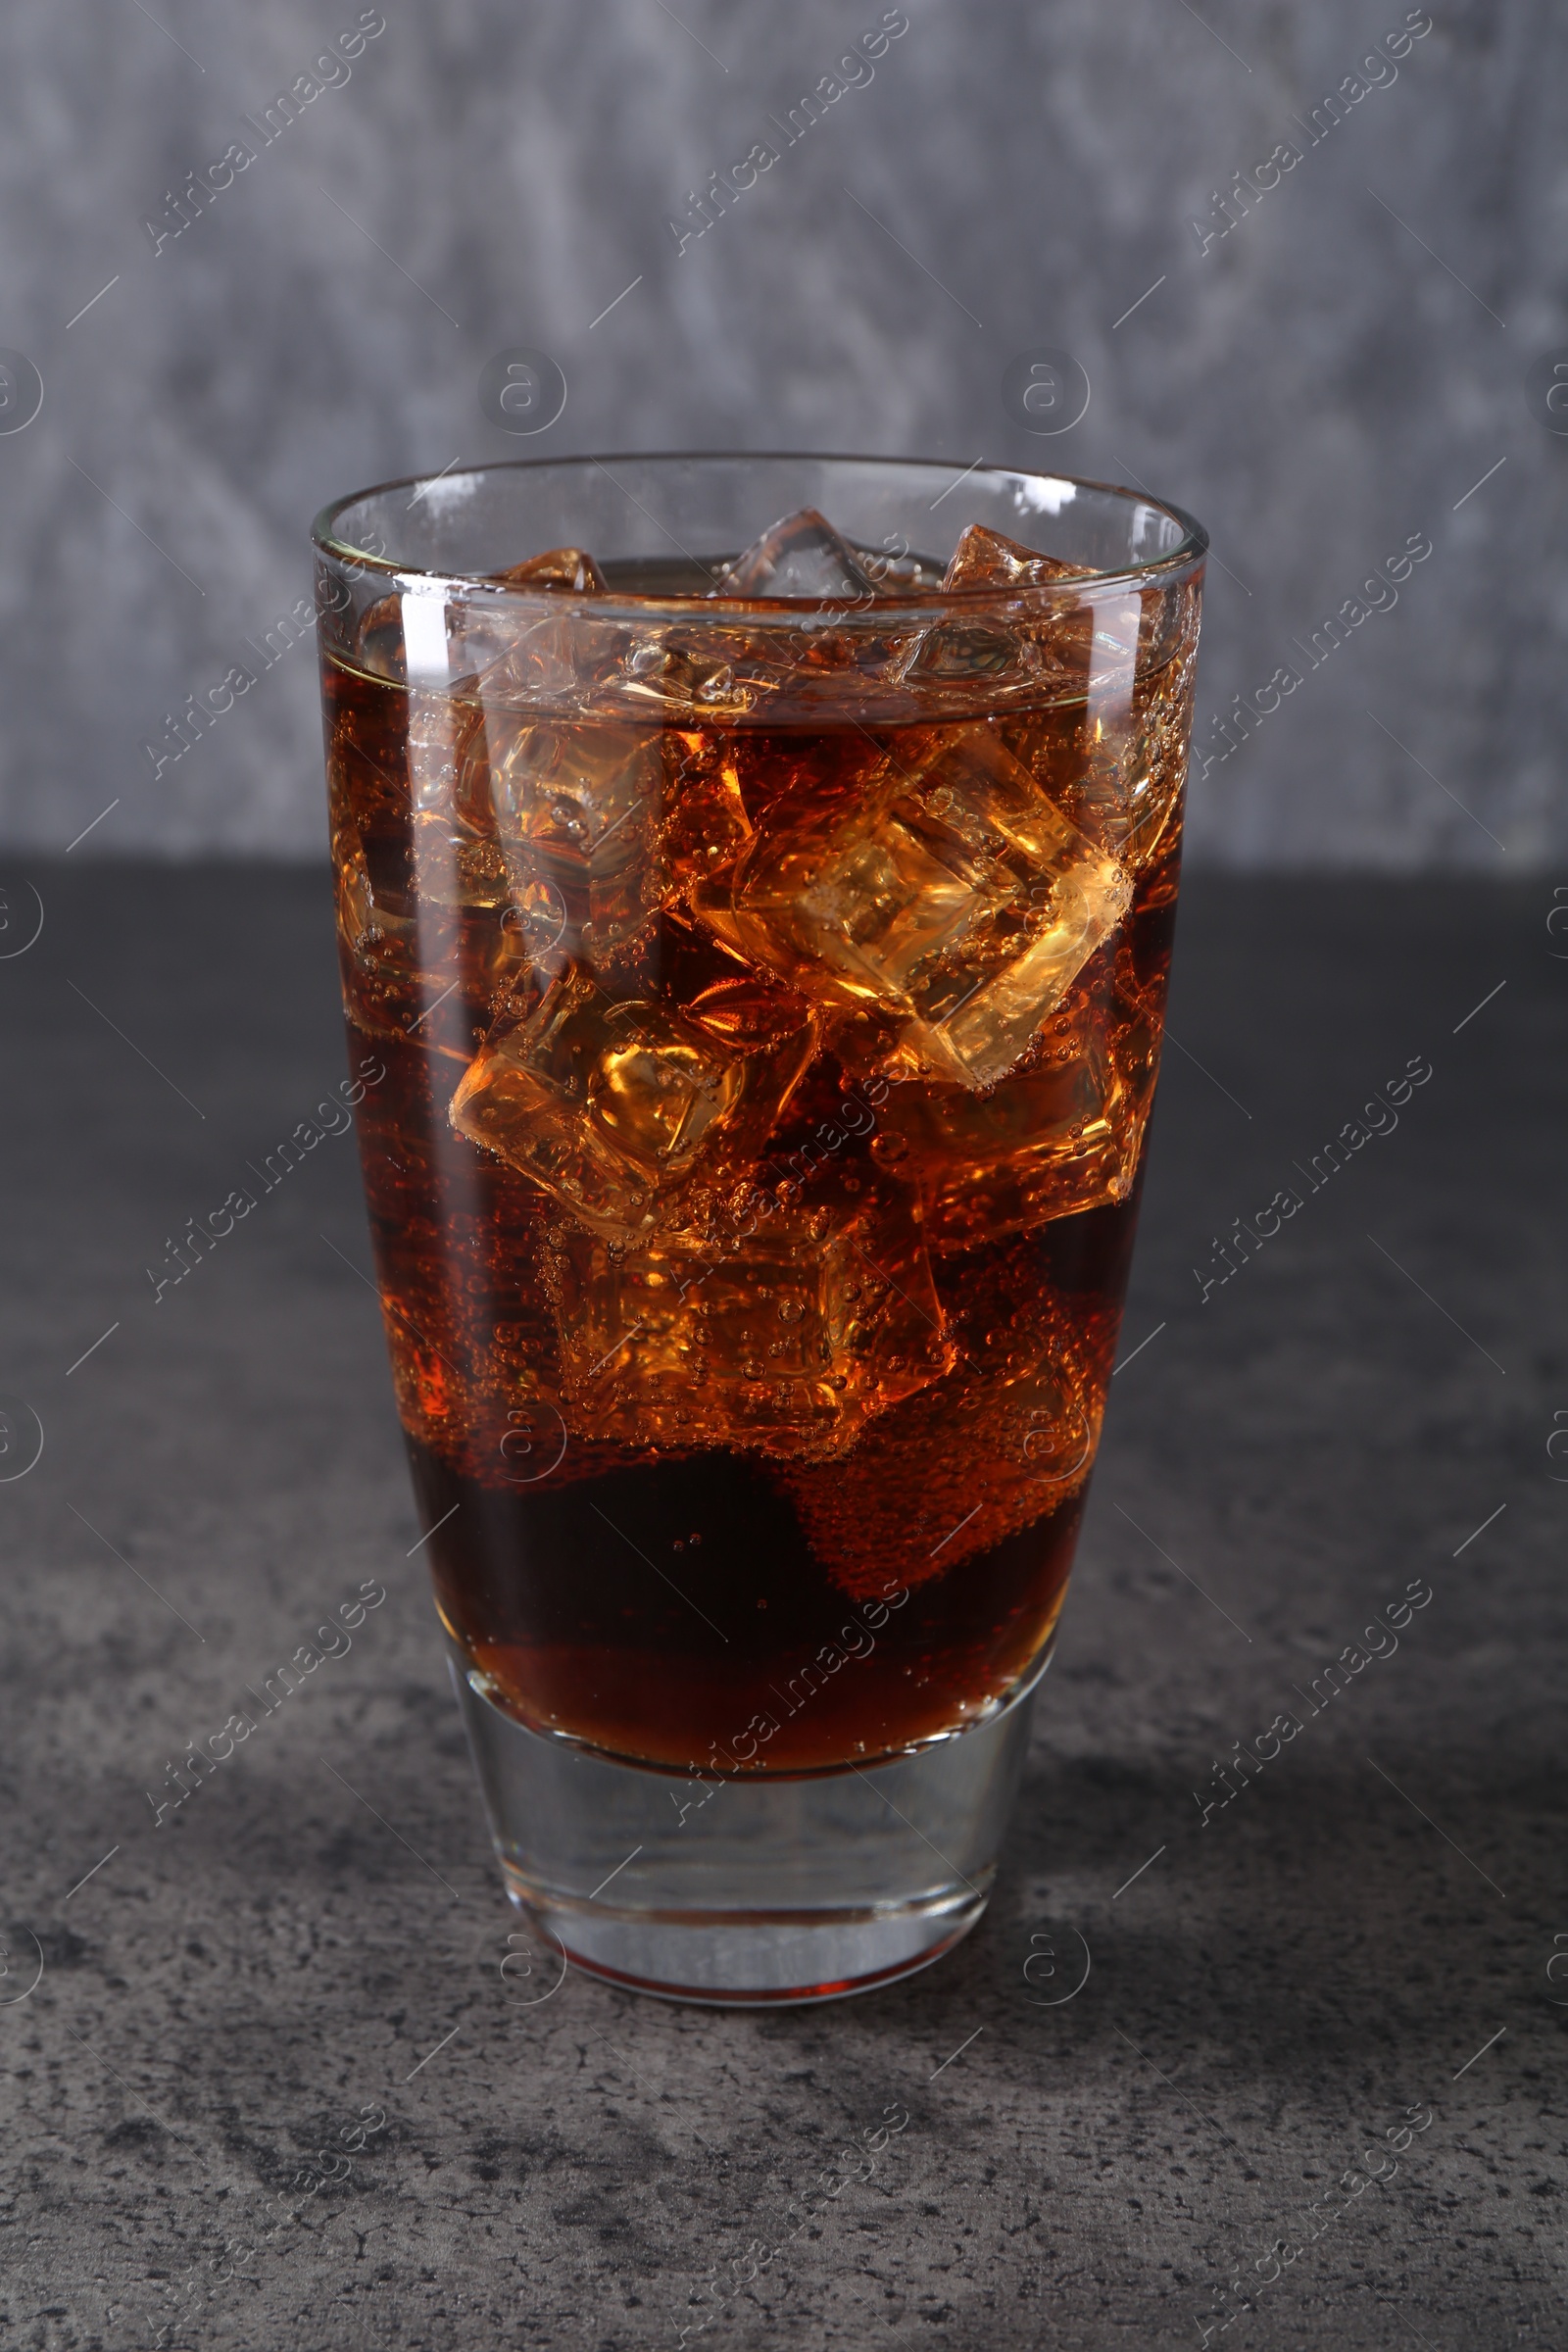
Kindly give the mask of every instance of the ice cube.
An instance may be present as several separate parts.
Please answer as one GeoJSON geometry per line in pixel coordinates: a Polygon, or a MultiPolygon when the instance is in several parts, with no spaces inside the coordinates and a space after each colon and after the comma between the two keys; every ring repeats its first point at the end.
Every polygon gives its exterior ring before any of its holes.
{"type": "Polygon", "coordinates": [[[692,887],[691,908],[724,943],[813,996],[894,1008],[906,1016],[898,1051],[900,1066],[979,1089],[993,1084],[1014,1064],[1089,957],[1125,913],[1132,888],[1121,868],[1067,822],[986,725],[930,731],[886,761],[857,808],[760,836],[727,875],[692,887]]]}
{"type": "Polygon", "coordinates": [[[342,734],[332,748],[333,850],[345,1011],[368,1033],[435,1050],[466,1064],[489,1021],[490,998],[517,978],[527,962],[527,943],[513,926],[512,892],[495,844],[473,833],[453,808],[410,808],[408,797],[351,738],[342,734]]]}
{"type": "Polygon", "coordinates": [[[579,548],[563,546],[488,575],[500,589],[543,591],[556,609],[540,619],[535,607],[504,597],[469,596],[447,612],[453,661],[478,671],[483,701],[498,708],[578,698],[593,686],[600,672],[616,670],[628,632],[608,624],[600,613],[583,619],[580,601],[606,594],[607,583],[592,555],[579,548]]]}
{"type": "Polygon", "coordinates": [[[843,1589],[860,1596],[885,1592],[893,1579],[912,1588],[955,1571],[1080,1494],[1091,1473],[1102,1407],[1104,1371],[1086,1348],[1069,1300],[1048,1290],[1025,1243],[998,1255],[986,1274],[967,1285],[954,1313],[959,1361],[953,1373],[895,1404],[867,1426],[844,1458],[819,1466],[808,1461],[787,1465],[782,1474],[814,1554],[843,1589]]]}
{"type": "Polygon", "coordinates": [[[1033,670],[1033,644],[1028,632],[1002,624],[949,618],[924,629],[898,669],[900,681],[914,688],[949,688],[988,681],[996,688],[1026,682],[1033,670]]]}
{"type": "Polygon", "coordinates": [[[728,868],[754,836],[755,827],[743,797],[739,750],[732,730],[694,728],[668,731],[664,737],[666,809],[662,844],[666,885],[678,893],[728,868]]]}
{"type": "Polygon", "coordinates": [[[557,585],[543,599],[548,609],[541,618],[535,604],[514,606],[504,599],[467,601],[462,609],[461,627],[451,655],[478,672],[480,700],[496,712],[576,709],[591,699],[599,670],[616,667],[628,630],[608,627],[597,619],[589,600],[567,594],[557,585]]]}
{"type": "Polygon", "coordinates": [[[561,937],[566,913],[561,892],[550,882],[520,882],[509,871],[486,794],[468,797],[476,758],[483,778],[484,710],[471,699],[472,678],[456,681],[450,697],[422,697],[410,718],[409,787],[401,792],[385,769],[350,740],[333,746],[334,793],[341,792],[343,820],[335,829],[334,856],[340,878],[340,914],[357,1018],[379,1034],[398,1035],[468,1058],[490,1021],[492,999],[510,988],[561,937]]]}
{"type": "Polygon", "coordinates": [[[421,876],[421,889],[435,903],[461,906],[504,909],[513,906],[513,885],[498,842],[477,835],[438,811],[422,811],[415,818],[416,865],[421,876]]]}
{"type": "Polygon", "coordinates": [[[859,543],[852,543],[852,553],[879,598],[908,600],[942,593],[944,568],[940,561],[912,552],[894,553],[887,544],[876,550],[859,543]]]}
{"type": "MultiPolygon", "coordinates": [[[[1059,634],[1060,622],[1043,624],[1039,616],[1026,614],[1004,620],[948,614],[923,631],[898,670],[902,683],[938,690],[988,680],[996,690],[1013,690],[1051,669],[1047,649],[1054,625],[1059,634]]],[[[941,587],[947,593],[985,589],[1021,589],[1091,576],[1059,560],[1042,556],[981,525],[968,525],[961,536],[941,587]]]]}
{"type": "Polygon", "coordinates": [[[533,588],[570,593],[605,593],[606,582],[593,557],[582,549],[564,547],[546,552],[491,575],[501,585],[515,588],[533,588]]]}
{"type": "Polygon", "coordinates": [[[484,740],[470,750],[459,789],[460,806],[492,822],[514,892],[521,904],[559,903],[564,918],[559,928],[559,952],[608,961],[635,936],[659,902],[658,828],[662,808],[664,756],[661,729],[584,719],[563,722],[493,709],[486,711],[484,740]]]}
{"type": "Polygon", "coordinates": [[[470,799],[465,789],[476,760],[483,760],[484,711],[472,695],[478,681],[468,675],[455,682],[450,698],[430,698],[434,707],[411,714],[411,796],[414,819],[409,839],[415,889],[419,899],[442,906],[502,910],[512,906],[512,884],[487,801],[470,799]]]}
{"type": "Polygon", "coordinates": [[[1134,689],[1131,736],[1122,766],[1120,799],[1114,827],[1107,827],[1104,838],[1131,869],[1148,865],[1176,829],[1172,821],[1181,805],[1186,777],[1193,712],[1197,642],[1196,612],[1191,634],[1162,664],[1140,675],[1134,689]]]}
{"type": "Polygon", "coordinates": [[[873,592],[872,584],[851,546],[816,510],[806,508],[775,522],[724,568],[710,593],[717,596],[818,600],[867,599],[873,592]]]}
{"type": "Polygon", "coordinates": [[[751,709],[778,680],[768,673],[768,664],[750,659],[756,649],[747,637],[718,627],[689,625],[644,633],[633,642],[624,656],[621,686],[634,699],[702,713],[735,714],[751,709]]]}
{"type": "Polygon", "coordinates": [[[480,909],[425,904],[416,908],[389,891],[379,897],[365,848],[340,848],[334,857],[344,1010],[368,1035],[427,1049],[466,1066],[489,1020],[491,999],[520,978],[529,961],[528,942],[512,927],[509,909],[480,909]]]}
{"type": "Polygon", "coordinates": [[[811,1058],[815,1036],[808,1012],[797,1027],[760,1025],[748,1039],[650,1000],[612,1001],[574,963],[548,983],[541,994],[509,1003],[466,1073],[450,1107],[453,1126],[542,1186],[580,1221],[618,1245],[645,1238],[678,1215],[688,1188],[700,1173],[712,1182],[722,1168],[759,1147],[811,1058]]]}
{"type": "Polygon", "coordinates": [[[911,1004],[915,972],[973,924],[985,895],[931,855],[906,827],[887,813],[861,830],[838,818],[764,835],[739,862],[733,882],[700,883],[691,891],[691,907],[720,939],[744,956],[772,968],[798,987],[846,1003],[911,1004]]]}
{"type": "Polygon", "coordinates": [[[356,632],[356,648],[360,663],[370,675],[403,682],[407,674],[400,596],[391,594],[373,602],[360,618],[356,632]]]}
{"type": "Polygon", "coordinates": [[[1108,945],[1090,964],[1002,1087],[986,1094],[924,1077],[900,1085],[889,1094],[871,1149],[880,1163],[920,1186],[928,1240],[932,1250],[962,1250],[988,1244],[1060,1216],[1122,1202],[1132,1190],[1152,1101],[1160,1030],[1157,1017],[1139,995],[1126,957],[1118,957],[1112,981],[1108,945]]]}
{"type": "Polygon", "coordinates": [[[945,592],[990,588],[1045,586],[1059,580],[1082,580],[1092,574],[1061,560],[1040,554],[980,524],[969,524],[961,534],[942,583],[945,592]]]}
{"type": "Polygon", "coordinates": [[[1185,657],[1167,663],[1161,672],[1137,678],[1128,724],[1099,740],[1081,709],[1030,711],[1001,722],[1010,747],[1085,834],[1134,873],[1149,865],[1175,837],[1172,820],[1180,807],[1186,772],[1193,688],[1192,659],[1185,657]]]}
{"type": "Polygon", "coordinates": [[[900,1059],[975,1089],[990,1086],[1012,1068],[1089,958],[1119,923],[1131,901],[1131,884],[1121,867],[1069,823],[987,726],[980,725],[941,733],[916,782],[892,807],[889,819],[921,838],[933,858],[969,881],[977,896],[974,918],[951,945],[921,967],[907,992],[915,1014],[900,1038],[900,1059]]]}
{"type": "Polygon", "coordinates": [[[742,1226],[724,1222],[706,1233],[670,1233],[639,1252],[619,1252],[592,1234],[569,1235],[563,1243],[560,1281],[562,1357],[567,1393],[584,1436],[636,1444],[739,1446],[783,1457],[831,1458],[848,1447],[872,1416],[944,1374],[953,1358],[922,1241],[914,1196],[860,1188],[858,1196],[846,1188],[821,1205],[756,1193],[742,1226]]]}
{"type": "Polygon", "coordinates": [[[1077,673],[1081,682],[1096,660],[1131,675],[1130,703],[1120,723],[1105,727],[1079,700],[1004,716],[998,723],[1010,748],[1081,830],[1134,873],[1175,845],[1191,730],[1198,629],[1197,600],[1183,592],[1176,612],[1140,611],[1132,598],[1120,613],[1096,612],[1092,647],[1085,646],[1077,673]]]}

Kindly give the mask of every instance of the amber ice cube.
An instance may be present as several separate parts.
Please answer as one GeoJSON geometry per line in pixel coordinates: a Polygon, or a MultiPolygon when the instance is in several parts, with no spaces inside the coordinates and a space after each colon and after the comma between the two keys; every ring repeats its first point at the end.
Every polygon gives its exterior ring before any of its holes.
{"type": "Polygon", "coordinates": [[[591,960],[609,960],[638,934],[659,902],[658,830],[662,804],[664,759],[661,730],[638,725],[580,719],[564,723],[493,708],[485,711],[483,734],[470,746],[459,786],[459,806],[478,822],[491,821],[514,892],[524,906],[540,900],[555,906],[561,955],[574,952],[591,960]]]}
{"type": "Polygon", "coordinates": [[[483,711],[475,698],[478,677],[467,671],[437,692],[416,687],[407,697],[403,751],[407,775],[393,776],[385,745],[376,759],[352,739],[340,739],[329,752],[333,788],[363,846],[371,891],[380,910],[393,918],[430,906],[497,909],[510,903],[507,872],[487,810],[478,816],[463,805],[460,784],[476,745],[483,747],[483,711]]]}
{"type": "Polygon", "coordinates": [[[1151,864],[1172,831],[1186,780],[1196,679],[1198,613],[1196,599],[1188,591],[1180,602],[1169,657],[1139,673],[1134,690],[1131,734],[1121,760],[1113,816],[1097,834],[1132,871],[1151,864]]]}
{"type": "MultiPolygon", "coordinates": [[[[1042,661],[1040,616],[1013,611],[996,617],[959,612],[946,613],[921,632],[896,671],[906,685],[929,691],[971,689],[988,680],[994,691],[1010,698],[1030,686],[1050,665],[1042,661]]],[[[941,586],[944,593],[993,589],[1018,590],[1090,576],[1057,559],[1042,556],[980,525],[968,525],[961,536],[941,586]]]]}
{"type": "Polygon", "coordinates": [[[1010,1297],[963,1298],[956,1338],[959,1359],[952,1373],[896,1403],[867,1427],[845,1459],[823,1466],[802,1461],[787,1472],[787,1485],[814,1553],[842,1589],[861,1596],[886,1591],[891,1579],[911,1587],[945,1576],[1080,1495],[1091,1473],[1102,1408],[1102,1386],[1076,1333],[1071,1303],[1046,1290],[1025,1246],[992,1277],[994,1295],[1010,1275],[1010,1297]]]}
{"type": "Polygon", "coordinates": [[[547,551],[488,575],[499,589],[543,594],[553,609],[542,617],[531,597],[469,597],[447,611],[449,646],[455,667],[472,667],[478,674],[483,703],[497,712],[510,704],[514,710],[542,698],[581,705],[617,665],[624,636],[591,613],[591,601],[606,593],[607,583],[593,556],[582,548],[567,546],[547,551]],[[587,599],[590,617],[582,619],[587,599]]]}
{"type": "Polygon", "coordinates": [[[576,547],[564,547],[545,552],[491,575],[501,585],[515,588],[532,588],[577,594],[606,592],[606,581],[592,555],[576,547]]]}
{"type": "Polygon", "coordinates": [[[1199,620],[1198,598],[1187,590],[1172,600],[1175,610],[1148,616],[1163,622],[1155,641],[1145,644],[1143,627],[1131,604],[1121,612],[1095,614],[1095,656],[1134,670],[1130,706],[1122,722],[1102,729],[1093,710],[1074,703],[1006,714],[999,723],[1009,747],[1082,830],[1134,874],[1153,863],[1178,830],[1192,721],[1199,620]]]}
{"type": "Polygon", "coordinates": [[[829,1458],[844,1452],[873,1416],[946,1373],[954,1359],[923,1243],[915,1195],[865,1190],[859,1200],[847,1190],[823,1207],[756,1193],[742,1226],[719,1221],[706,1233],[669,1233],[640,1251],[621,1251],[593,1235],[575,1232],[563,1241],[559,1283],[561,1350],[567,1395],[583,1436],[663,1446],[741,1445],[782,1457],[829,1458]]]}
{"type": "MultiPolygon", "coordinates": [[[[806,687],[822,669],[841,673],[855,664],[857,647],[828,613],[816,625],[786,632],[738,618],[714,619],[684,617],[675,622],[643,623],[629,633],[616,683],[617,696],[634,706],[657,707],[670,725],[684,729],[709,724],[726,725],[748,713],[763,711],[772,697],[806,687]]],[[[726,593],[720,584],[711,593],[726,593]]]]}
{"type": "Polygon", "coordinates": [[[689,900],[694,910],[724,943],[808,989],[842,1003],[911,1005],[910,991],[920,967],[970,929],[986,900],[967,876],[952,871],[887,811],[863,827],[835,816],[765,835],[740,861],[732,883],[695,884],[689,900]]]}
{"type": "Polygon", "coordinates": [[[1062,560],[1043,555],[985,526],[970,523],[961,534],[942,584],[944,592],[992,588],[1028,587],[1083,579],[1092,575],[1062,560]]]}
{"type": "Polygon", "coordinates": [[[1004,1086],[985,1093],[928,1078],[905,1082],[888,1095],[872,1151],[881,1164],[920,1187],[929,1245],[938,1251],[981,1247],[1060,1216],[1122,1202],[1132,1191],[1153,1090],[1159,1036],[1159,1020],[1143,1002],[1129,976],[1119,975],[1115,986],[1077,988],[1036,1038],[1004,1086]]]}
{"type": "Polygon", "coordinates": [[[341,806],[334,819],[334,866],[345,1010],[367,1032],[439,1052],[466,1063],[490,1019],[490,1002],[521,976],[532,953],[496,848],[436,811],[410,812],[364,797],[358,822],[341,806]]]}
{"type": "Polygon", "coordinates": [[[694,883],[729,868],[756,831],[743,795],[739,755],[732,730],[695,728],[670,730],[664,737],[666,813],[661,833],[664,890],[680,895],[694,883]]]}
{"type": "Polygon", "coordinates": [[[692,888],[691,907],[727,945],[778,971],[808,994],[895,1009],[905,1016],[896,1058],[900,1067],[979,1089],[993,1084],[1014,1065],[1085,962],[1127,911],[1132,886],[1118,864],[1071,825],[986,725],[977,725],[906,742],[868,781],[869,808],[760,836],[727,876],[692,888]]]}
{"type": "Polygon", "coordinates": [[[712,1178],[721,1145],[730,1156],[758,1147],[811,1057],[815,1034],[808,1014],[794,1028],[755,1020],[752,1035],[740,1035],[732,1019],[710,1026],[653,1000],[610,1000],[582,968],[569,964],[532,1004],[509,1003],[466,1073],[450,1107],[453,1126],[539,1184],[581,1222],[619,1244],[646,1237],[677,1212],[685,1189],[700,1172],[712,1178]]]}

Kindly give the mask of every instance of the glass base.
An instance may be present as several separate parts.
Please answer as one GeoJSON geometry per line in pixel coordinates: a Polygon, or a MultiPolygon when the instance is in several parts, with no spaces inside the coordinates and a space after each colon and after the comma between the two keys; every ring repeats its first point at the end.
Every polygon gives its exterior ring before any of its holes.
{"type": "Polygon", "coordinates": [[[804,1776],[685,1780],[530,1730],[497,1707],[463,1651],[450,1642],[451,1670],[504,1876],[511,1897],[561,1943],[572,1965],[627,1987],[673,1999],[719,2005],[805,2003],[864,1991],[929,1965],[957,1942],[984,1912],[1027,1746],[1033,1698],[1050,1650],[993,1717],[936,1743],[868,1766],[804,1776]]]}

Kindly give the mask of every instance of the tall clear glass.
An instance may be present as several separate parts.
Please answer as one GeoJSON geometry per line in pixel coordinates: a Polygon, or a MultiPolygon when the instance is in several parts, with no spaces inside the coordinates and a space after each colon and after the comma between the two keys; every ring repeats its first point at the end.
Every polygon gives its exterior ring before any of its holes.
{"type": "Polygon", "coordinates": [[[873,460],[732,455],[506,465],[375,488],[329,507],[315,528],[338,934],[369,1213],[399,1409],[458,1694],[509,1890],[580,1966],[626,1984],[709,2002],[797,2002],[867,1987],[936,1959],[984,1909],[1064,1593],[1102,1415],[1133,1238],[1173,928],[1204,534],[1152,498],[1048,475],[873,460]]]}

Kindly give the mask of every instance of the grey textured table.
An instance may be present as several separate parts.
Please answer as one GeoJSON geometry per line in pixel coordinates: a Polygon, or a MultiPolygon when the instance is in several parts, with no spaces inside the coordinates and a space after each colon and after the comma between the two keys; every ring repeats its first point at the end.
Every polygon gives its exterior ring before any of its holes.
{"type": "MultiPolygon", "coordinates": [[[[1562,2344],[1563,2046],[1568,1928],[1560,1691],[1568,1458],[1562,1248],[1560,1082],[1568,942],[1549,933],[1550,884],[1192,883],[1138,1266],[1081,1559],[999,1894],[973,1938],[931,1973],[858,2002],[759,2017],[657,2005],[570,1976],[542,2002],[498,1970],[509,1927],[439,1655],[370,1292],[353,1140],[329,1138],[181,1283],[153,1298],[188,1216],[210,1212],[343,1075],[324,880],[315,872],[41,868],[42,936],[0,967],[8,1076],[0,1523],[6,1551],[3,2334],[23,2347],[635,2346],[713,2345],[1200,2346],[1494,2346],[1562,2344]],[[389,1597],[183,1806],[155,1821],[171,1762],[366,1581],[389,1597]],[[1416,1056],[1434,1075],[1332,1174],[1310,1190],[1314,1155],[1416,1056]],[[1293,1185],[1303,1207],[1221,1285],[1216,1243],[1293,1185]],[[1333,1697],[1322,1672],[1412,1585],[1432,1595],[1396,1632],[1369,1638],[1333,1697]],[[1285,1715],[1301,1726],[1260,1770],[1214,1767],[1285,1715]],[[887,2114],[907,2117],[863,2178],[831,2167],[887,2114]]],[[[36,919],[25,876],[8,874],[8,947],[36,919]]]]}

